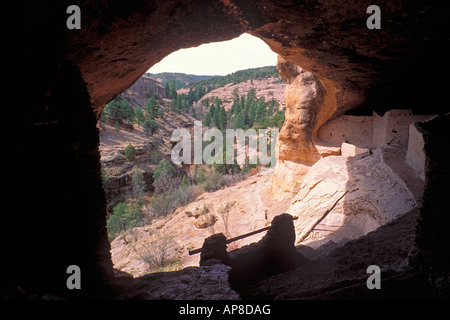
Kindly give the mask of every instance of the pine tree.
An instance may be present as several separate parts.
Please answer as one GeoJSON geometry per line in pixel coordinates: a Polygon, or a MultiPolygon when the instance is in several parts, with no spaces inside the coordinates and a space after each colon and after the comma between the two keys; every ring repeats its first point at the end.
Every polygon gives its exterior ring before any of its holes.
{"type": "Polygon", "coordinates": [[[155,120],[149,119],[151,120],[146,120],[143,125],[145,131],[147,135],[153,135],[153,134],[158,128],[159,127],[157,122],[155,120]]]}
{"type": "Polygon", "coordinates": [[[256,123],[262,126],[266,119],[266,104],[263,97],[259,99],[255,110],[255,114],[254,123],[256,123]]]}
{"type": "Polygon", "coordinates": [[[146,184],[144,179],[143,172],[135,165],[131,171],[133,195],[135,197],[139,200],[137,201],[142,204],[143,197],[146,186],[146,184]]]}
{"type": "Polygon", "coordinates": [[[166,96],[166,97],[170,97],[170,89],[169,82],[166,81],[164,85],[166,96]]]}
{"type": "Polygon", "coordinates": [[[155,97],[152,96],[148,101],[146,107],[147,114],[150,119],[155,119],[159,117],[160,109],[159,111],[159,106],[155,98],[155,97]]]}
{"type": "Polygon", "coordinates": [[[212,117],[210,112],[208,110],[208,112],[205,117],[203,121],[203,125],[208,126],[208,128],[211,124],[211,117],[212,117]]]}
{"type": "Polygon", "coordinates": [[[218,126],[220,130],[225,130],[227,125],[227,114],[223,106],[220,106],[218,114],[218,126]]]}
{"type": "Polygon", "coordinates": [[[139,125],[142,125],[145,120],[145,118],[144,114],[140,108],[136,108],[134,111],[135,117],[136,120],[139,125]]]}
{"type": "Polygon", "coordinates": [[[120,106],[120,120],[130,123],[134,120],[134,111],[132,107],[131,107],[126,99],[125,99],[121,101],[120,106]]]}
{"type": "Polygon", "coordinates": [[[235,116],[233,120],[233,125],[234,129],[245,129],[245,117],[244,110],[239,110],[241,111],[237,114],[235,116]]]}
{"type": "Polygon", "coordinates": [[[178,112],[182,111],[183,107],[182,102],[182,97],[181,95],[177,95],[175,100],[176,100],[175,108],[178,112]]]}
{"type": "Polygon", "coordinates": [[[216,106],[214,106],[214,111],[212,117],[212,125],[218,128],[219,128],[219,108],[216,106]]]}
{"type": "Polygon", "coordinates": [[[175,79],[172,79],[169,84],[169,95],[172,99],[176,99],[177,97],[177,91],[175,79]]]}

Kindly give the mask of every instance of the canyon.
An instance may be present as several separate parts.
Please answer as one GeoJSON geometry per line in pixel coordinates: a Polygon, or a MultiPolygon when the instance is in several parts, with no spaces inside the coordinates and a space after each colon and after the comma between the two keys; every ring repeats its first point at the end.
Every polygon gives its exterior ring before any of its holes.
{"type": "MultiPolygon", "coordinates": [[[[268,1],[264,0],[131,2],[80,0],[81,29],[66,29],[67,4],[51,0],[44,6],[31,0],[13,7],[12,44],[7,51],[15,75],[10,82],[21,83],[12,92],[19,100],[8,115],[7,141],[12,141],[15,157],[6,179],[13,184],[8,187],[6,198],[21,205],[17,213],[6,215],[4,243],[7,262],[2,295],[8,299],[161,299],[166,298],[189,299],[348,299],[449,298],[448,221],[449,153],[443,138],[447,136],[449,120],[445,81],[434,81],[449,67],[446,55],[448,44],[446,11],[436,2],[414,4],[399,0],[387,0],[376,3],[381,9],[381,29],[368,29],[366,25],[368,1],[268,1]],[[278,209],[299,217],[294,223],[298,240],[320,220],[316,227],[297,248],[309,261],[300,267],[254,283],[237,293],[228,286],[229,267],[220,263],[133,278],[115,275],[106,226],[107,209],[101,176],[98,119],[104,105],[131,86],[153,65],[173,51],[210,42],[232,39],[245,32],[261,38],[279,55],[278,70],[285,83],[286,120],[280,132],[277,147],[278,162],[270,182],[265,175],[251,177],[253,184],[240,186],[250,191],[253,185],[266,186],[272,201],[285,206],[274,206],[261,223],[265,224],[278,209]],[[70,290],[66,285],[67,267],[76,264],[82,271],[82,290],[70,290]],[[368,290],[366,268],[374,264],[381,267],[382,290],[368,290]],[[321,219],[325,210],[347,192],[333,211],[321,219]],[[356,121],[354,135],[342,122],[356,121]],[[318,202],[315,208],[308,207],[309,200],[318,202]],[[427,120],[413,117],[437,115],[427,120]]],[[[191,220],[182,226],[188,226],[194,218],[181,211],[178,218],[191,220]]],[[[253,243],[235,251],[252,250],[253,243]]],[[[207,197],[220,196],[220,191],[207,197]]]]}
{"type": "MultiPolygon", "coordinates": [[[[153,291],[151,296],[140,296],[145,299],[155,299],[160,294],[166,298],[182,298],[176,287],[178,277],[186,278],[186,274],[173,270],[198,270],[200,256],[188,254],[194,248],[200,248],[206,238],[214,234],[221,233],[230,238],[266,227],[277,216],[285,212],[297,218],[294,224],[296,236],[295,243],[297,250],[315,264],[332,256],[344,259],[338,252],[344,247],[371,236],[406,220],[410,229],[421,205],[425,182],[421,176],[425,167],[424,140],[411,135],[417,123],[431,121],[434,115],[415,115],[409,110],[396,109],[388,111],[383,115],[361,116],[342,115],[326,122],[317,129],[309,144],[321,151],[320,159],[312,164],[295,163],[287,174],[279,153],[277,153],[277,167],[257,173],[241,182],[214,192],[205,192],[193,202],[146,226],[135,228],[117,237],[111,244],[112,260],[115,268],[138,278],[138,282],[155,281],[160,273],[151,271],[142,254],[148,246],[169,234],[173,236],[168,254],[177,261],[177,265],[163,271],[173,273],[173,279],[160,293],[153,291]]],[[[401,240],[399,247],[406,247],[400,255],[387,255],[380,260],[392,259],[381,267],[400,269],[409,267],[408,256],[413,247],[405,230],[400,229],[399,237],[405,236],[408,241],[401,240]]],[[[310,92],[311,79],[308,84],[297,86],[296,97],[291,92],[286,94],[287,111],[295,107],[296,103],[307,106],[302,99],[314,102],[316,90],[306,96],[304,91],[310,92]]],[[[234,242],[227,247],[230,254],[238,254],[242,249],[260,241],[267,233],[263,232],[234,242]]],[[[206,283],[200,295],[186,292],[184,298],[202,299],[209,292],[206,283]]],[[[227,273],[220,275],[222,289],[228,291],[227,273]]],[[[127,297],[136,297],[133,286],[123,294],[127,297]]],[[[361,258],[357,263],[371,265],[375,260],[361,258]]],[[[201,266],[202,272],[216,274],[217,270],[201,266]]],[[[301,76],[314,79],[307,71],[300,71],[301,76]]],[[[242,296],[247,298],[256,293],[245,290],[242,296]]],[[[306,274],[312,270],[302,266],[298,271],[306,274]]],[[[212,294],[219,284],[214,282],[210,289],[212,294]]],[[[286,130],[291,119],[287,118],[282,130],[286,130]]],[[[309,282],[302,274],[303,286],[308,286],[309,282]]],[[[377,250],[388,250],[383,243],[377,250]]],[[[322,274],[324,278],[331,269],[326,269],[322,274]]],[[[224,264],[220,268],[228,268],[224,264]]],[[[264,297],[257,293],[258,298],[264,297]]]]}

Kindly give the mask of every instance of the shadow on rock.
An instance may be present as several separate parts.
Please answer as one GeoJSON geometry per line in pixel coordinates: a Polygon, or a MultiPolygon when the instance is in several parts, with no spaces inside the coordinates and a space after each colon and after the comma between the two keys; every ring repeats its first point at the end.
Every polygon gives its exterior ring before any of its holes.
{"type": "Polygon", "coordinates": [[[236,291],[242,293],[249,286],[269,277],[298,268],[301,265],[309,260],[301,254],[297,252],[294,245],[296,236],[292,216],[288,214],[282,214],[275,217],[266,235],[258,242],[233,251],[228,254],[226,250],[227,244],[227,240],[223,234],[216,234],[204,240],[200,260],[200,266],[205,266],[220,263],[230,266],[229,279],[231,288],[236,291]]]}

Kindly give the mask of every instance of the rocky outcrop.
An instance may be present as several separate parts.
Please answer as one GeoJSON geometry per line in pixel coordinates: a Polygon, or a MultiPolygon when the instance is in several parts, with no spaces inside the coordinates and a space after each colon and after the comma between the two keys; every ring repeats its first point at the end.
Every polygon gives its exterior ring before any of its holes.
{"type": "Polygon", "coordinates": [[[278,136],[278,159],[282,161],[286,160],[307,165],[312,165],[321,157],[314,143],[313,138],[316,133],[318,128],[323,122],[320,116],[323,112],[324,102],[326,91],[319,78],[296,65],[285,60],[279,56],[277,65],[277,69],[280,75],[287,83],[285,94],[286,105],[285,122],[278,136]]]}
{"type": "MultiPolygon", "coordinates": [[[[194,102],[194,106],[198,108],[204,105],[204,100],[213,101],[215,97],[221,99],[225,110],[229,111],[233,105],[234,97],[233,92],[237,92],[239,96],[246,95],[253,87],[256,91],[256,99],[263,97],[267,103],[272,100],[272,99],[279,103],[279,108],[282,109],[285,105],[285,84],[276,78],[257,78],[235,84],[231,83],[225,85],[225,86],[214,89],[205,95],[198,101],[194,102]]],[[[188,94],[189,90],[188,88],[183,88],[176,91],[179,93],[183,93],[188,94]]]]}
{"type": "Polygon", "coordinates": [[[295,185],[314,163],[324,156],[336,154],[340,152],[320,147],[316,144],[318,130],[336,111],[336,101],[334,97],[334,90],[329,83],[324,82],[317,76],[278,56],[277,69],[280,75],[286,82],[285,101],[286,105],[285,122],[279,133],[277,144],[277,161],[273,189],[278,198],[285,198],[295,185]]]}
{"type": "Polygon", "coordinates": [[[149,96],[158,94],[161,98],[167,98],[164,86],[159,82],[151,78],[146,75],[142,75],[138,80],[123,93],[124,97],[128,98],[138,96],[149,96]]]}
{"type": "Polygon", "coordinates": [[[331,156],[320,160],[310,169],[301,182],[300,191],[293,199],[287,212],[298,217],[295,222],[297,243],[308,244],[316,248],[326,242],[344,243],[349,240],[358,238],[376,229],[403,214],[410,211],[416,207],[417,203],[414,196],[404,183],[383,160],[381,150],[377,149],[373,154],[368,153],[353,157],[331,156]],[[332,206],[337,202],[336,207],[332,206]],[[332,208],[331,212],[326,212],[332,208]]]}

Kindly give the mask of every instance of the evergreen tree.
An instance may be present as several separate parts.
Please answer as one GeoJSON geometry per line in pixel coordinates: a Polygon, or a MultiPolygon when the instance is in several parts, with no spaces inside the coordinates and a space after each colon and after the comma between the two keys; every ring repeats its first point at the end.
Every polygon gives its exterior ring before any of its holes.
{"type": "Polygon", "coordinates": [[[225,130],[227,126],[227,114],[223,106],[220,106],[218,114],[218,126],[220,130],[225,130]]]}
{"type": "Polygon", "coordinates": [[[239,110],[241,111],[237,114],[235,116],[233,120],[233,125],[234,129],[245,129],[245,117],[244,110],[239,110]]]}
{"type": "Polygon", "coordinates": [[[126,99],[125,99],[121,101],[121,119],[126,122],[130,123],[133,122],[134,118],[134,111],[132,107],[131,107],[126,99]]]}
{"type": "Polygon", "coordinates": [[[134,111],[135,117],[136,120],[139,125],[142,125],[144,123],[145,119],[145,118],[144,114],[140,108],[136,108],[134,111]]]}
{"type": "Polygon", "coordinates": [[[113,210],[114,213],[110,216],[107,222],[108,236],[111,242],[121,231],[125,231],[140,225],[143,217],[141,206],[137,203],[132,202],[128,201],[129,202],[121,202],[114,207],[113,210]]]}
{"type": "Polygon", "coordinates": [[[269,117],[273,115],[273,114],[276,110],[276,108],[278,104],[273,98],[268,105],[267,110],[267,116],[269,116],[269,117]]]}
{"type": "Polygon", "coordinates": [[[264,98],[260,98],[258,101],[255,111],[254,119],[254,123],[258,124],[259,126],[263,126],[264,123],[267,118],[266,117],[266,104],[264,100],[264,98]]]}
{"type": "Polygon", "coordinates": [[[143,175],[142,171],[135,165],[132,170],[132,174],[131,175],[132,179],[132,183],[133,195],[134,197],[138,198],[138,202],[143,205],[142,200],[143,196],[146,185],[143,175]]]}
{"type": "Polygon", "coordinates": [[[164,85],[165,91],[167,97],[170,97],[170,88],[169,83],[167,80],[164,85]]]}
{"type": "Polygon", "coordinates": [[[121,106],[120,102],[116,100],[112,100],[105,108],[104,112],[106,112],[108,118],[113,121],[117,122],[120,121],[121,117],[121,106]]]}
{"type": "MultiPolygon", "coordinates": [[[[222,156],[222,164],[214,163],[213,166],[216,172],[217,172],[223,175],[224,174],[235,174],[240,171],[240,166],[236,163],[235,159],[232,164],[227,164],[226,161],[226,155],[227,157],[226,148],[226,142],[224,138],[223,146],[222,151],[223,149],[222,156]]],[[[234,154],[234,149],[233,152],[234,154]]]]}
{"type": "Polygon", "coordinates": [[[125,147],[124,154],[127,159],[127,160],[132,161],[135,159],[136,154],[136,150],[134,146],[130,143],[126,148],[125,147]]]}
{"type": "Polygon", "coordinates": [[[246,105],[247,103],[250,107],[250,104],[254,102],[255,100],[256,102],[256,90],[255,88],[251,88],[247,94],[246,105]]]}
{"type": "Polygon", "coordinates": [[[214,111],[212,117],[212,125],[218,128],[219,128],[219,109],[218,107],[214,105],[214,111]]]}
{"type": "Polygon", "coordinates": [[[173,80],[170,80],[169,85],[169,95],[172,99],[176,99],[177,97],[177,91],[175,79],[171,79],[173,80]]]}
{"type": "Polygon", "coordinates": [[[145,131],[147,135],[153,135],[153,134],[158,128],[159,127],[157,122],[154,120],[146,120],[143,125],[145,131]]]}
{"type": "Polygon", "coordinates": [[[183,107],[182,102],[182,97],[181,95],[177,95],[175,99],[173,100],[176,100],[175,106],[175,110],[178,112],[182,111],[183,107]]]}
{"type": "Polygon", "coordinates": [[[155,97],[152,96],[148,101],[146,107],[147,114],[150,119],[155,119],[159,117],[160,113],[160,109],[158,103],[155,98],[155,97]]]}
{"type": "Polygon", "coordinates": [[[211,124],[211,114],[212,113],[208,112],[205,117],[203,121],[203,125],[208,126],[208,128],[211,124]]]}
{"type": "Polygon", "coordinates": [[[192,105],[193,102],[199,99],[197,99],[195,93],[192,89],[191,87],[187,96],[187,98],[189,105],[192,105]]]}
{"type": "Polygon", "coordinates": [[[155,188],[155,193],[166,193],[170,190],[178,187],[180,182],[176,180],[176,170],[167,159],[163,158],[159,163],[158,166],[153,175],[154,181],[153,185],[155,188]]]}
{"type": "Polygon", "coordinates": [[[270,127],[276,127],[281,128],[284,123],[285,119],[285,109],[277,111],[269,120],[268,123],[270,127]]]}

